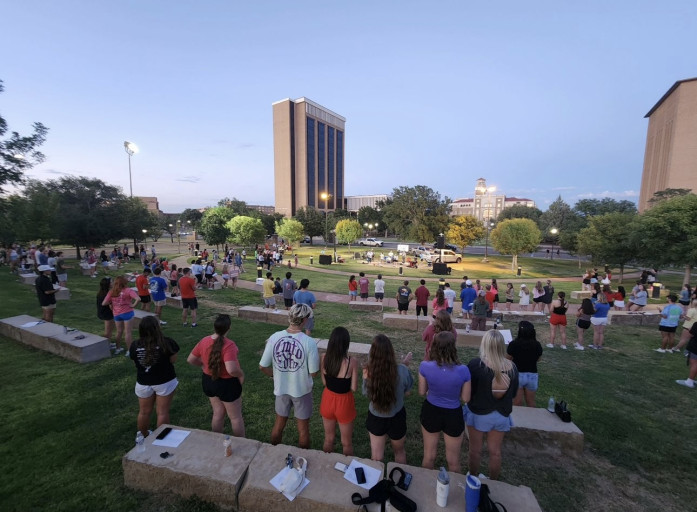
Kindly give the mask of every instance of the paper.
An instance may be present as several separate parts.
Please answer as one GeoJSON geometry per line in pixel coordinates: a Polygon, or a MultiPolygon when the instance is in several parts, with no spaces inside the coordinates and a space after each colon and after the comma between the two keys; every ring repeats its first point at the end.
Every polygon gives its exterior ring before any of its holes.
{"type": "Polygon", "coordinates": [[[350,482],[363,488],[369,490],[378,483],[382,476],[382,472],[379,470],[361,463],[355,459],[352,460],[343,477],[350,482]],[[363,468],[366,479],[365,484],[358,484],[355,473],[355,468],[363,468]]]}
{"type": "Polygon", "coordinates": [[[32,321],[34,322],[29,322],[22,325],[19,327],[26,328],[33,327],[45,322],[41,321],[32,321]]]}
{"type": "Polygon", "coordinates": [[[190,431],[181,430],[177,430],[173,429],[165,438],[161,440],[155,439],[152,444],[155,446],[159,446],[170,447],[175,448],[179,446],[183,441],[190,433],[190,431]]]}
{"type": "Polygon", "coordinates": [[[508,344],[513,340],[511,330],[509,329],[499,329],[499,331],[503,336],[506,345],[507,344],[508,344]]]}
{"type": "MultiPolygon", "coordinates": [[[[280,493],[280,486],[284,479],[286,474],[292,469],[286,466],[274,477],[270,481],[271,485],[273,485],[280,493]]],[[[302,491],[310,482],[307,478],[304,478],[303,482],[297,490],[292,494],[284,492],[282,493],[289,501],[293,501],[302,491]]]]}

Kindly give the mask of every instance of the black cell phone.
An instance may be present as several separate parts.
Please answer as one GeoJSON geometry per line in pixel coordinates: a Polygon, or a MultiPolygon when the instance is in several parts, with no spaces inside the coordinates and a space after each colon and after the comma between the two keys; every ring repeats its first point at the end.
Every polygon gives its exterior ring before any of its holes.
{"type": "Polygon", "coordinates": [[[166,427],[161,433],[157,435],[156,439],[159,440],[161,440],[165,438],[172,430],[172,428],[170,427],[166,427]]]}
{"type": "Polygon", "coordinates": [[[357,481],[358,484],[362,484],[366,483],[366,479],[365,474],[363,468],[359,467],[358,467],[356,468],[355,469],[355,473],[357,481]]]}

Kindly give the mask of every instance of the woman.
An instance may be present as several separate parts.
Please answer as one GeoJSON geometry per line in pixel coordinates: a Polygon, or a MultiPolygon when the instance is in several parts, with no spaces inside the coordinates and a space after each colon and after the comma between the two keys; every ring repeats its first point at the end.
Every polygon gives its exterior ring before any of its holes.
{"type": "Polygon", "coordinates": [[[619,311],[623,311],[625,307],[625,302],[626,292],[624,287],[620,285],[617,287],[617,291],[614,295],[614,310],[619,311]]]}
{"type": "Polygon", "coordinates": [[[692,292],[691,286],[687,283],[685,283],[680,293],[680,296],[678,301],[683,308],[685,311],[690,304],[692,292]]]}
{"type": "MultiPolygon", "coordinates": [[[[407,428],[406,419],[406,411],[404,407],[404,397],[408,395],[413,385],[413,378],[405,364],[397,364],[393,347],[389,338],[383,334],[378,334],[373,340],[369,354],[368,365],[363,370],[362,392],[369,397],[370,401],[368,415],[366,421],[366,427],[370,435],[371,453],[371,459],[377,461],[383,461],[386,440],[390,439],[396,463],[401,464],[406,464],[406,455],[405,444],[407,428]]],[[[410,353],[404,361],[408,364],[410,353]]]]}
{"type": "Polygon", "coordinates": [[[492,278],[491,283],[491,288],[495,294],[493,302],[493,309],[498,309],[498,305],[500,301],[497,280],[494,278],[492,278]]]}
{"type": "Polygon", "coordinates": [[[424,448],[422,467],[433,470],[441,431],[443,433],[446,460],[450,472],[460,473],[460,454],[464,430],[464,419],[462,413],[461,402],[467,403],[470,399],[471,387],[469,369],[460,363],[457,356],[456,336],[446,330],[435,335],[431,349],[429,360],[422,362],[419,367],[418,384],[419,395],[426,397],[422,405],[420,417],[424,448]]]}
{"type": "Polygon", "coordinates": [[[481,289],[478,293],[478,297],[473,301],[472,309],[473,317],[471,323],[471,329],[474,330],[482,331],[486,330],[486,322],[490,308],[489,304],[486,300],[486,291],[481,289]]]}
{"type": "Polygon", "coordinates": [[[680,352],[688,342],[692,336],[690,332],[691,329],[697,319],[697,299],[693,299],[689,307],[684,315],[683,329],[677,346],[673,348],[673,352],[680,352]]]}
{"type": "Polygon", "coordinates": [[[119,354],[125,350],[119,347],[122,336],[125,338],[126,351],[130,350],[132,339],[132,331],[131,326],[134,315],[134,308],[141,301],[135,289],[128,287],[128,282],[124,275],[115,277],[112,289],[107,294],[102,303],[103,306],[112,305],[114,320],[116,327],[116,347],[115,354],[119,354]]]}
{"type": "Polygon", "coordinates": [[[602,292],[605,296],[608,303],[611,309],[613,308],[614,304],[615,293],[612,291],[610,285],[603,285],[602,288],[602,292]]]}
{"type": "Polygon", "coordinates": [[[554,348],[554,345],[557,331],[559,332],[561,340],[561,348],[565,350],[567,349],[567,341],[566,332],[567,320],[566,313],[568,309],[568,302],[565,301],[565,292],[559,291],[557,299],[551,302],[550,329],[550,343],[546,345],[549,348],[554,348]]]}
{"type": "Polygon", "coordinates": [[[228,315],[220,314],[214,322],[214,329],[215,333],[200,340],[188,356],[187,361],[191,365],[202,367],[202,386],[204,394],[209,397],[213,413],[211,427],[213,432],[222,433],[224,429],[225,413],[229,417],[234,437],[245,437],[245,427],[242,415],[242,402],[241,397],[244,374],[238,362],[238,349],[235,343],[226,337],[231,325],[231,321],[228,315]]]}
{"type": "Polygon", "coordinates": [[[433,322],[428,325],[422,334],[422,339],[426,344],[424,359],[426,361],[430,360],[431,347],[435,336],[441,332],[451,332],[457,339],[457,332],[452,322],[450,314],[445,310],[440,309],[437,313],[433,322]]]}
{"type": "Polygon", "coordinates": [[[689,369],[688,378],[684,380],[676,380],[675,382],[680,385],[693,389],[695,388],[695,379],[697,379],[697,325],[693,324],[690,330],[690,337],[686,347],[687,351],[687,358],[689,369]]]}
{"type": "Polygon", "coordinates": [[[350,336],[348,330],[343,327],[335,327],[330,335],[326,353],[322,355],[320,362],[322,380],[325,386],[320,405],[320,415],[322,416],[325,435],[323,449],[327,453],[333,452],[336,427],[338,422],[343,454],[347,456],[353,456],[352,436],[353,425],[356,415],[354,396],[358,381],[358,361],[348,355],[350,336]]]}
{"type": "Polygon", "coordinates": [[[355,279],[355,275],[350,275],[348,283],[350,302],[355,301],[357,300],[358,288],[358,284],[356,280],[355,279]]]}
{"type": "Polygon", "coordinates": [[[604,294],[602,292],[597,294],[597,299],[594,305],[594,312],[590,320],[593,327],[593,344],[589,345],[589,348],[596,349],[602,349],[604,342],[604,330],[607,323],[607,318],[610,307],[604,294]]]}
{"type": "Polygon", "coordinates": [[[99,319],[104,321],[104,337],[109,340],[111,348],[117,349],[116,344],[111,344],[111,338],[115,325],[113,312],[110,305],[103,305],[103,302],[109,292],[111,284],[111,280],[108,276],[100,280],[100,287],[96,297],[97,311],[97,315],[99,319]]]}
{"type": "Polygon", "coordinates": [[[509,282],[508,284],[507,282],[507,288],[505,293],[506,301],[506,305],[507,311],[511,311],[511,305],[514,301],[514,289],[513,284],[509,282]]]}
{"type": "Polygon", "coordinates": [[[643,284],[638,284],[636,288],[636,292],[633,292],[630,296],[630,302],[629,311],[636,311],[640,310],[647,305],[648,295],[643,284]]]}
{"type": "Polygon", "coordinates": [[[555,290],[552,284],[551,280],[547,280],[546,284],[543,288],[544,292],[544,295],[542,303],[542,309],[541,311],[551,315],[552,303],[554,300],[554,292],[555,290]]]}
{"type": "Polygon", "coordinates": [[[171,267],[169,279],[170,281],[170,289],[171,297],[175,297],[179,295],[178,281],[179,275],[178,269],[176,264],[172,264],[171,267]]]}
{"type": "Polygon", "coordinates": [[[439,288],[440,289],[436,290],[435,296],[432,302],[432,318],[436,318],[437,313],[441,311],[446,311],[447,313],[448,304],[445,298],[443,289],[439,288]]]}
{"type": "Polygon", "coordinates": [[[535,401],[539,380],[537,363],[540,359],[543,352],[542,346],[536,338],[536,332],[533,324],[527,321],[521,321],[516,339],[510,342],[507,348],[507,358],[513,361],[519,373],[519,389],[513,401],[513,405],[519,406],[523,405],[523,397],[527,407],[535,407],[535,401]]]}
{"type": "Polygon", "coordinates": [[[670,294],[667,298],[668,305],[665,308],[659,309],[660,317],[659,330],[661,333],[661,346],[656,351],[660,353],[672,352],[674,347],[674,339],[677,328],[683,312],[682,307],[677,304],[678,297],[674,294],[670,294]]]}
{"type": "Polygon", "coordinates": [[[591,325],[591,318],[595,311],[591,299],[584,298],[580,306],[577,311],[577,319],[576,324],[578,341],[575,343],[574,348],[581,351],[585,350],[584,345],[584,333],[591,325]]]}
{"type": "Polygon", "coordinates": [[[230,276],[229,271],[229,267],[227,262],[226,260],[223,264],[222,271],[222,275],[223,283],[222,288],[227,288],[230,276]]]}
{"type": "Polygon", "coordinates": [[[527,288],[526,284],[521,284],[519,292],[519,302],[520,310],[527,311],[528,307],[530,303],[530,293],[527,288]]]}
{"type": "Polygon", "coordinates": [[[135,393],[139,400],[139,411],[137,419],[137,428],[146,438],[149,434],[150,417],[155,406],[158,426],[170,422],[169,412],[173,396],[178,384],[174,367],[179,347],[173,339],[164,337],[157,318],[153,316],[146,316],[139,325],[139,338],[129,347],[129,356],[134,362],[137,373],[135,393]]]}
{"type": "Polygon", "coordinates": [[[582,279],[582,287],[583,291],[590,290],[591,278],[591,271],[590,269],[586,269],[582,279]]]}
{"type": "Polygon", "coordinates": [[[537,311],[539,305],[539,311],[544,313],[544,302],[545,292],[543,287],[541,281],[538,281],[533,289],[533,312],[537,311]]]}
{"type": "Polygon", "coordinates": [[[501,466],[501,446],[505,432],[509,431],[512,424],[510,417],[512,410],[513,398],[517,393],[519,385],[518,371],[514,363],[505,358],[505,342],[502,334],[496,330],[488,330],[483,337],[479,351],[479,357],[472,359],[468,365],[471,376],[472,389],[470,402],[462,408],[469,435],[469,472],[474,475],[479,474],[482,447],[486,436],[489,455],[489,478],[495,480],[499,477],[501,466]]]}

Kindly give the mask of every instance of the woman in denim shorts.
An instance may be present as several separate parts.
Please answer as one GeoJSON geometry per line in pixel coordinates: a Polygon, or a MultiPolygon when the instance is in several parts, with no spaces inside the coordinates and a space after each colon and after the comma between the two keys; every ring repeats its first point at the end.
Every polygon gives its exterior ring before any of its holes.
{"type": "Polygon", "coordinates": [[[525,398],[525,405],[529,407],[535,407],[535,398],[538,387],[538,374],[537,363],[541,357],[543,350],[542,346],[536,338],[536,332],[533,324],[527,321],[521,321],[519,325],[518,336],[507,346],[507,358],[513,361],[519,373],[519,386],[518,391],[513,401],[513,405],[519,406],[523,404],[523,398],[525,398]]]}

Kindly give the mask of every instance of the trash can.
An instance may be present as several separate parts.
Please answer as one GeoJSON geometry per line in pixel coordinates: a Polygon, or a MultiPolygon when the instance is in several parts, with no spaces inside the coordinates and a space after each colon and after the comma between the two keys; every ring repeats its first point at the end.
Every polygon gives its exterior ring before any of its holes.
{"type": "Polygon", "coordinates": [[[399,270],[399,275],[403,275],[403,267],[400,263],[399,270]]]}
{"type": "Polygon", "coordinates": [[[657,282],[654,282],[652,288],[651,298],[655,299],[659,299],[661,295],[662,284],[657,282]]]}
{"type": "Polygon", "coordinates": [[[327,254],[321,254],[319,257],[319,264],[322,265],[331,265],[332,261],[332,256],[327,254]]]}
{"type": "Polygon", "coordinates": [[[310,265],[314,264],[313,263],[313,256],[310,256],[310,265]]]}
{"type": "Polygon", "coordinates": [[[521,276],[522,271],[522,267],[520,266],[518,266],[517,271],[517,276],[521,276]]]}
{"type": "Polygon", "coordinates": [[[258,278],[262,278],[262,273],[263,267],[258,265],[257,268],[257,276],[258,278]]]}

